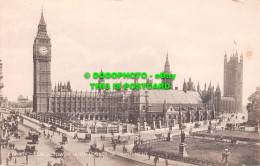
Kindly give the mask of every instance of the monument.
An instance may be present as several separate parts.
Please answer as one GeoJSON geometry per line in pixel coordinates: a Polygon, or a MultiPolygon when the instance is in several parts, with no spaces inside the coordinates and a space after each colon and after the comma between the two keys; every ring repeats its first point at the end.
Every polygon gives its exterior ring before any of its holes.
{"type": "Polygon", "coordinates": [[[183,131],[181,131],[181,143],[179,145],[179,155],[183,157],[187,157],[188,155],[186,149],[187,144],[185,144],[185,132],[183,131]]]}
{"type": "Polygon", "coordinates": [[[208,130],[209,131],[207,132],[212,134],[213,132],[212,128],[212,124],[210,120],[209,123],[208,130]]]}

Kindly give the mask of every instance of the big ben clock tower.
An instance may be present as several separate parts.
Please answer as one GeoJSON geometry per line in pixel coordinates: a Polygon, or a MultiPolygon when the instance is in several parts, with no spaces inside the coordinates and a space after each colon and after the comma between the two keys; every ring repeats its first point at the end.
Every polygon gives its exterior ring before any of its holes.
{"type": "Polygon", "coordinates": [[[33,77],[34,81],[33,98],[33,111],[36,112],[48,112],[49,110],[50,105],[51,83],[51,42],[49,37],[47,33],[46,24],[43,16],[43,12],[42,10],[40,21],[38,27],[37,35],[34,40],[33,49],[33,53],[34,73],[33,77]]]}

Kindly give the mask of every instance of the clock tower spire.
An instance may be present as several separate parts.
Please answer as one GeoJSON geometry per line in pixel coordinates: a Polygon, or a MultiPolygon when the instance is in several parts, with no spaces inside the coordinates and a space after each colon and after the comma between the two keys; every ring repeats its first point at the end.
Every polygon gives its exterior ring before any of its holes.
{"type": "Polygon", "coordinates": [[[47,26],[43,15],[43,11],[42,10],[40,21],[38,25],[38,29],[37,34],[34,40],[33,49],[33,56],[34,72],[33,77],[34,81],[33,98],[33,111],[36,112],[48,112],[50,109],[47,107],[50,106],[49,101],[50,101],[51,89],[51,42],[49,37],[47,33],[47,26]]]}

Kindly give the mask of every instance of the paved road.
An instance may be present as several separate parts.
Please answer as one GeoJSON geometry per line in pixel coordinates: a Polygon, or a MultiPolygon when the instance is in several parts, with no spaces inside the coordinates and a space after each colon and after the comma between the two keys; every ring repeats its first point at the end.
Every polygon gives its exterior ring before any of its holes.
{"type": "MultiPolygon", "coordinates": [[[[131,166],[135,165],[136,166],[141,165],[139,166],[144,165],[137,162],[133,161],[113,155],[109,155],[105,157],[93,158],[93,156],[86,153],[94,140],[93,140],[89,143],[78,143],[78,141],[69,137],[68,138],[68,144],[63,145],[63,146],[65,150],[65,156],[63,161],[64,161],[70,166],[86,166],[87,164],[90,166],[94,166],[94,159],[95,161],[95,165],[98,166],[103,166],[105,163],[105,166],[114,166],[118,165],[131,166]]],[[[56,146],[60,143],[62,138],[61,137],[58,133],[54,133],[54,136],[52,131],[49,131],[50,135],[52,135],[51,141],[46,138],[41,137],[39,147],[46,146],[44,147],[56,146]],[[46,144],[42,144],[42,140],[44,143],[46,144]]],[[[43,133],[43,130],[39,129],[41,128],[35,124],[28,121],[29,120],[24,120],[24,124],[28,125],[43,133]]],[[[51,151],[48,149],[39,149],[40,152],[44,154],[49,154],[53,152],[53,150],[51,147],[51,151]]],[[[98,146],[98,147],[102,148],[102,144],[98,141],[98,137],[96,141],[98,146]]],[[[43,161],[41,156],[37,157],[43,161]]],[[[47,163],[48,159],[44,159],[47,163]]],[[[46,130],[46,133],[48,133],[48,130],[46,130]]],[[[49,155],[49,159],[51,158],[49,155]]]]}
{"type": "MultiPolygon", "coordinates": [[[[65,153],[65,158],[57,158],[51,157],[54,151],[53,147],[58,146],[61,141],[61,136],[57,133],[55,133],[49,141],[48,139],[43,137],[38,138],[40,143],[36,146],[37,151],[38,149],[38,154],[35,156],[29,156],[29,165],[36,166],[47,166],[47,161],[58,162],[62,161],[67,163],[67,165],[72,166],[86,166],[88,163],[88,166],[94,166],[94,161],[96,166],[118,166],[116,165],[132,166],[145,165],[138,162],[124,158],[113,155],[105,156],[107,157],[94,158],[86,153],[94,140],[97,142],[98,147],[102,148],[103,142],[105,145],[105,149],[109,148],[110,150],[110,145],[109,141],[104,142],[100,141],[100,137],[92,138],[91,143],[78,143],[78,141],[68,136],[68,144],[64,145],[65,153]]],[[[19,130],[23,133],[27,134],[30,129],[25,126],[29,126],[42,133],[43,133],[39,126],[25,119],[24,120],[24,126],[19,124],[19,130]]],[[[165,134],[169,131],[165,129],[158,129],[155,131],[151,131],[153,130],[141,132],[141,139],[150,139],[155,137],[155,133],[161,133],[165,134]]],[[[16,141],[16,147],[20,149],[24,149],[26,144],[29,141],[25,139],[25,135],[23,135],[21,139],[16,141]]],[[[17,157],[17,165],[25,165],[25,157],[23,156],[21,157],[17,157]]],[[[5,162],[5,158],[7,157],[8,152],[11,152],[11,150],[4,149],[2,155],[3,162],[5,162]]],[[[202,130],[207,129],[207,125],[204,125],[200,128],[193,128],[193,131],[202,130]]],[[[176,128],[173,128],[173,135],[179,135],[180,131],[176,128]]],[[[191,127],[187,126],[185,130],[187,134],[191,127]]],[[[134,137],[133,134],[130,136],[133,141],[134,137]]],[[[50,131],[51,136],[54,133],[50,131]]],[[[120,145],[118,148],[123,149],[120,145]]],[[[48,131],[46,129],[46,134],[48,131]]],[[[14,160],[10,162],[13,163],[14,160]]],[[[123,137],[121,134],[121,138],[123,137]]]]}

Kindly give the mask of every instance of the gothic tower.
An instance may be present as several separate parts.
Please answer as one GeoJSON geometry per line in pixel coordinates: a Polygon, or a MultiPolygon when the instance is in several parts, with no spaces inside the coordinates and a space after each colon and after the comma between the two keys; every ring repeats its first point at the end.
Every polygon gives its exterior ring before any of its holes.
{"type": "Polygon", "coordinates": [[[241,55],[239,60],[237,52],[231,56],[229,62],[225,53],[224,60],[224,96],[227,97],[234,97],[235,99],[235,112],[241,112],[242,110],[242,100],[243,80],[243,56],[241,55]]]}
{"type": "MultiPolygon", "coordinates": [[[[162,71],[166,74],[171,74],[169,61],[168,58],[168,54],[167,52],[166,63],[165,61],[164,71],[162,71]]],[[[173,80],[170,78],[162,78],[162,83],[165,83],[163,84],[168,83],[170,84],[170,89],[173,89],[173,80]]]]}
{"type": "Polygon", "coordinates": [[[51,83],[51,42],[49,37],[47,33],[46,24],[43,16],[43,12],[42,10],[40,21],[38,25],[38,29],[37,34],[34,40],[33,49],[33,67],[34,73],[33,78],[34,82],[33,97],[33,111],[36,112],[47,112],[51,109],[49,109],[50,105],[51,83]]]}

